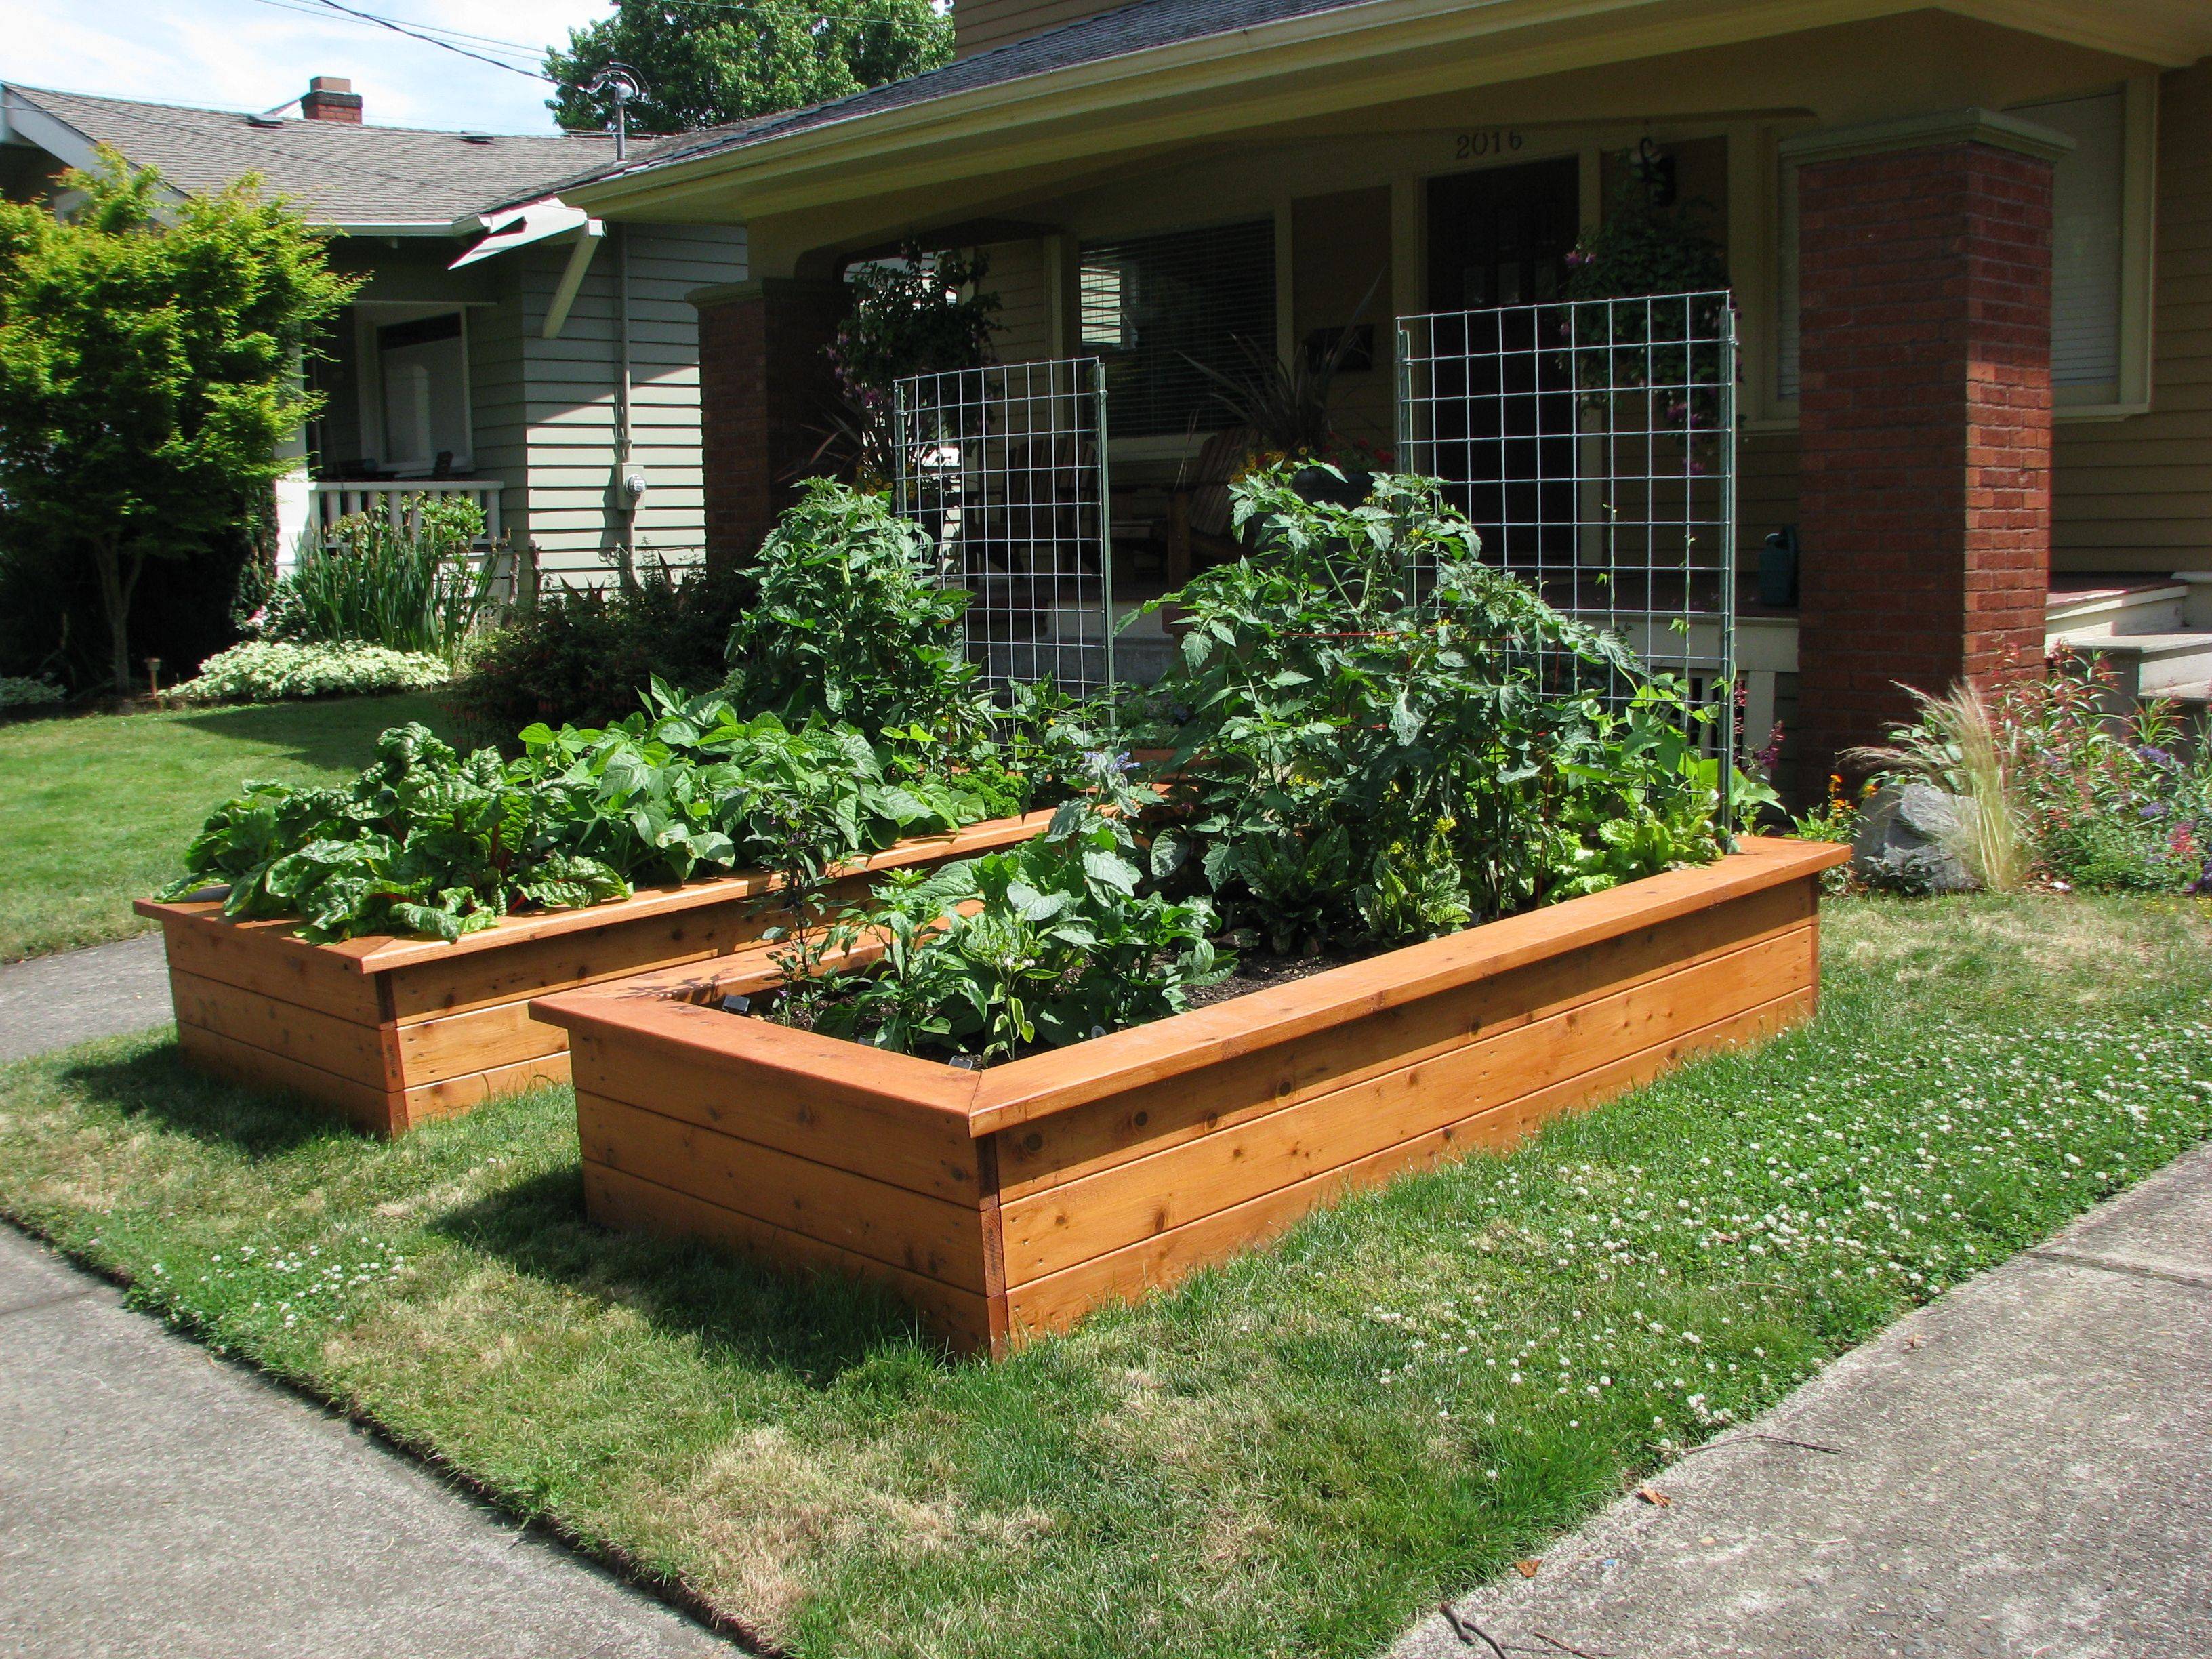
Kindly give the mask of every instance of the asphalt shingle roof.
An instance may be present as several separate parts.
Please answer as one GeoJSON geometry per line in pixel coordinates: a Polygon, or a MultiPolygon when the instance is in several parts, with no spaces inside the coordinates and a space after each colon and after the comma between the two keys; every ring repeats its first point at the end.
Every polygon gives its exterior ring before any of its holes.
{"type": "Polygon", "coordinates": [[[250,170],[260,173],[270,192],[290,198],[313,222],[332,225],[443,222],[499,202],[543,193],[538,187],[612,158],[612,140],[603,136],[494,136],[486,143],[460,133],[290,118],[276,126],[255,126],[241,113],[24,88],[10,83],[8,91],[94,141],[112,146],[137,165],[155,167],[173,185],[191,194],[221,188],[250,170]]]}
{"type": "Polygon", "coordinates": [[[830,102],[665,138],[634,152],[619,165],[605,165],[561,181],[564,186],[630,175],[659,167],[750,147],[796,132],[1133,53],[1364,3],[1369,0],[1139,0],[1134,3],[1076,21],[944,65],[940,68],[830,102]]]}

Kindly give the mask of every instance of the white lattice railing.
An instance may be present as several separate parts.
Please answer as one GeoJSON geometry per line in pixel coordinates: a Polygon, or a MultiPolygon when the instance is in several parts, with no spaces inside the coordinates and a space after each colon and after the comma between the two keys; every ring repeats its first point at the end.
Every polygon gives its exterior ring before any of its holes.
{"type": "Polygon", "coordinates": [[[501,536],[500,500],[502,486],[498,481],[435,479],[397,481],[317,481],[311,484],[311,524],[325,532],[343,518],[359,514],[381,514],[397,526],[422,501],[438,496],[464,496],[474,501],[483,514],[486,540],[495,544],[501,536]]]}

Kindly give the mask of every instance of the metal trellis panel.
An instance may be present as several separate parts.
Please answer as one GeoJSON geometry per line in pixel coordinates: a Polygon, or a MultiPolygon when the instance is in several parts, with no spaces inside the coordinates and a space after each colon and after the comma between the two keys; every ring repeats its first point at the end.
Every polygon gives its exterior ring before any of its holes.
{"type": "Polygon", "coordinates": [[[991,366],[914,376],[896,382],[894,410],[895,507],[925,529],[936,550],[942,580],[972,594],[964,623],[967,652],[994,687],[1050,679],[1072,694],[1094,691],[1110,683],[1114,674],[1105,380],[1100,359],[1085,357],[991,366]]]}
{"type": "MultiPolygon", "coordinates": [[[[1735,688],[1737,319],[1729,294],[1719,291],[1626,299],[1546,303],[1400,318],[1398,438],[1404,469],[1442,479],[1449,499],[1477,526],[1486,560],[1530,583],[1556,607],[1618,635],[1655,671],[1679,677],[1692,701],[1712,706],[1716,718],[1697,733],[1710,752],[1735,753],[1740,740],[1735,688]]],[[[1595,689],[1617,708],[1633,694],[1635,685],[1610,674],[1595,689]]]]}

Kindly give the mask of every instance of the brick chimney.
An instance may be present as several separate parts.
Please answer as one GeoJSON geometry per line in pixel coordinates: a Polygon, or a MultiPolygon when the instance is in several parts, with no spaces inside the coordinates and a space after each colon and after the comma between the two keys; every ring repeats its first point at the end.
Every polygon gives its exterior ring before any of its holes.
{"type": "Polygon", "coordinates": [[[362,124],[363,99],[352,91],[350,78],[328,76],[313,76],[309,91],[299,100],[302,117],[308,120],[353,125],[362,124]]]}

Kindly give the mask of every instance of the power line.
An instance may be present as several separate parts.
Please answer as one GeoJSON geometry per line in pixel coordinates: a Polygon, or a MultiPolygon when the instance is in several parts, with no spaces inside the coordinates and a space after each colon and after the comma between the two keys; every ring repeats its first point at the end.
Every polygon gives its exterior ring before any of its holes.
{"type": "Polygon", "coordinates": [[[318,0],[328,10],[368,22],[410,38],[507,71],[553,85],[565,87],[564,83],[536,70],[528,70],[465,46],[433,36],[393,21],[343,5],[337,0],[318,0]]]}
{"type": "MultiPolygon", "coordinates": [[[[475,34],[431,24],[417,24],[410,20],[399,20],[422,33],[451,40],[499,49],[537,60],[543,57],[544,47],[525,43],[475,34]]],[[[257,3],[327,21],[334,21],[318,0],[254,0],[257,3]]],[[[384,21],[364,15],[352,15],[347,21],[355,21],[369,27],[386,27],[384,21]]]]}

